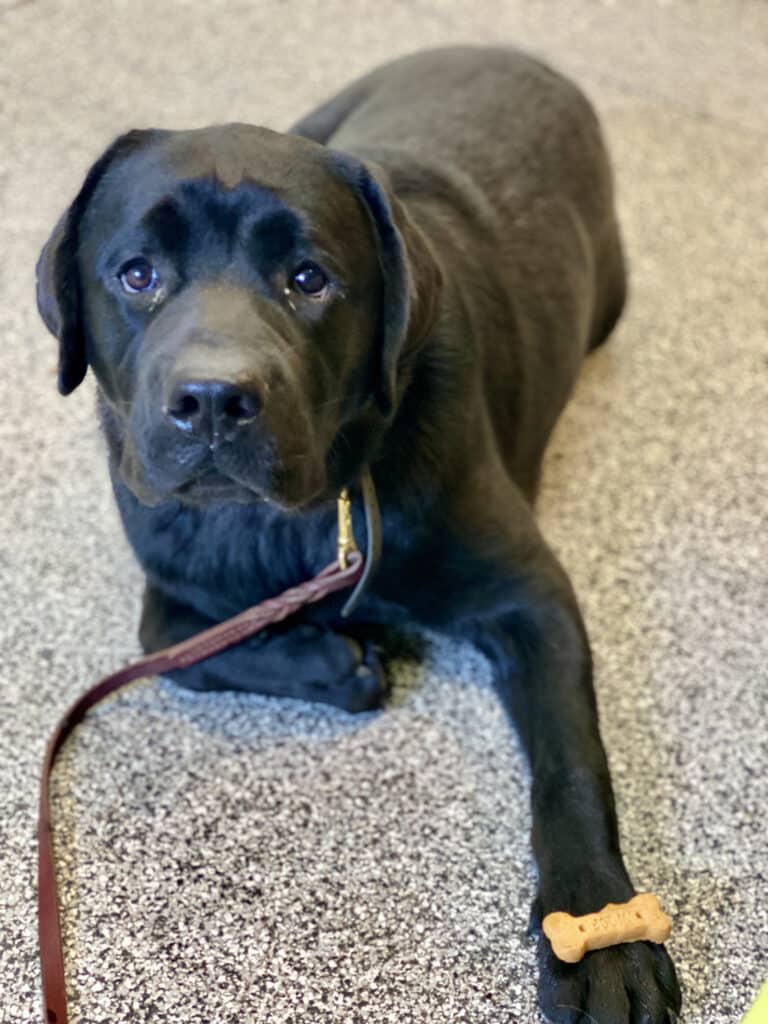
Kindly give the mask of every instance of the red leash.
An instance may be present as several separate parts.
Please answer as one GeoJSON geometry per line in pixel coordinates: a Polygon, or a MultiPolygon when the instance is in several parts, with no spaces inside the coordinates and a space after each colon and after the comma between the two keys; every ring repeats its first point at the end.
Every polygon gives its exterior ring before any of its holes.
{"type": "Polygon", "coordinates": [[[59,910],[50,797],[50,778],[56,757],[68,736],[94,705],[132,681],[186,667],[247,639],[267,625],[281,621],[304,605],[319,601],[333,592],[358,584],[356,592],[344,608],[349,609],[359,595],[375,564],[379,549],[378,511],[370,475],[366,472],[362,480],[368,530],[368,560],[364,559],[356,547],[352,536],[349,500],[345,490],[339,500],[339,558],[310,580],[248,609],[240,614],[185,641],[145,657],[104,678],[73,703],[59,722],[48,743],[42,769],[38,823],[38,927],[45,1024],[68,1024],[65,974],[59,910]]]}

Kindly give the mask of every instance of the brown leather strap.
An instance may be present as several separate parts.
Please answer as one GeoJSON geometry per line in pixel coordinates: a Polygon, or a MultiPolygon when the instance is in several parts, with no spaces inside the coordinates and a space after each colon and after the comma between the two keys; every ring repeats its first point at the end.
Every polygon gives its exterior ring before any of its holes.
{"type": "Polygon", "coordinates": [[[304,605],[316,602],[336,591],[356,584],[364,573],[364,559],[356,550],[349,555],[347,567],[342,570],[335,561],[313,579],[297,586],[187,640],[143,658],[106,677],[75,701],[59,722],[48,743],[42,771],[38,824],[38,926],[45,1023],[50,1024],[67,1024],[68,1018],[64,966],[53,843],[50,797],[50,775],[58,752],[71,732],[93,706],[109,695],[134,680],[189,666],[248,638],[267,625],[281,621],[304,605]]]}

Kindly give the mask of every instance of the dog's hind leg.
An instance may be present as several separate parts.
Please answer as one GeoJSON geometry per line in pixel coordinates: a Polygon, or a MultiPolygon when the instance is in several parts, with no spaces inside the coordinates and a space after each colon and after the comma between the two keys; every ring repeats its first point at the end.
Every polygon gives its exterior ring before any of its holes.
{"type": "Polygon", "coordinates": [[[602,300],[596,309],[589,344],[589,350],[597,348],[607,340],[615,327],[626,305],[628,289],[626,263],[621,238],[617,227],[613,225],[611,233],[598,256],[597,279],[602,282],[602,300]]]}

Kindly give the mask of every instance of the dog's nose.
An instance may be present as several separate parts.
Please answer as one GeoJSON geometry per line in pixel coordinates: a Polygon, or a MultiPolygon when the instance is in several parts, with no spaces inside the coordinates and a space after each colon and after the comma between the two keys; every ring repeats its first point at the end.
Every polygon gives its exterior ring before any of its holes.
{"type": "Polygon", "coordinates": [[[173,387],[164,411],[176,427],[212,445],[233,440],[241,429],[254,422],[260,413],[261,403],[259,394],[253,389],[222,381],[191,380],[177,383],[173,387]]]}

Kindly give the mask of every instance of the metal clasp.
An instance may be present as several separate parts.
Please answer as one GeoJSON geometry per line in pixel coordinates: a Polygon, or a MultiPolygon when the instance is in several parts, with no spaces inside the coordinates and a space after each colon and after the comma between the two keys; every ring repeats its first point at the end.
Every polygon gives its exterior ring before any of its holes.
{"type": "Polygon", "coordinates": [[[337,552],[337,560],[341,569],[345,569],[349,566],[348,559],[351,554],[359,552],[353,533],[351,500],[347,488],[341,490],[337,502],[338,529],[337,552]]]}

